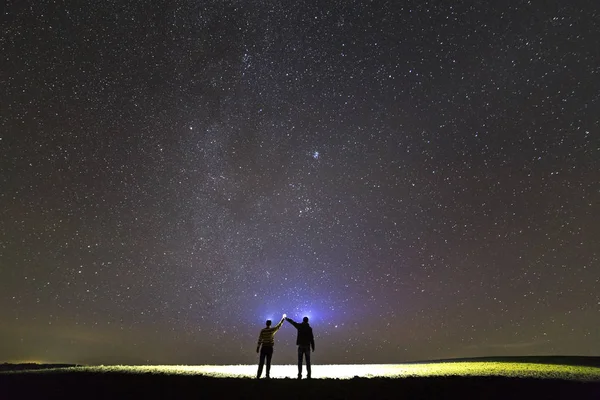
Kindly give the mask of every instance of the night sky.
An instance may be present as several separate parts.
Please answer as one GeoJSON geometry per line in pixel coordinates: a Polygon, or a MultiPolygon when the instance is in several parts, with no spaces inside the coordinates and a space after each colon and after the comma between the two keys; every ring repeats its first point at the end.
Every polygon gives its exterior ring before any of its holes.
{"type": "MultiPolygon", "coordinates": [[[[0,361],[34,361],[85,363],[256,363],[256,340],[266,318],[309,316],[317,344],[312,363],[389,363],[436,358],[528,354],[600,355],[600,6],[597,1],[421,1],[417,2],[337,1],[11,1],[2,7],[0,53],[0,361]]],[[[274,363],[295,363],[295,329],[287,322],[276,336],[274,363]]]]}

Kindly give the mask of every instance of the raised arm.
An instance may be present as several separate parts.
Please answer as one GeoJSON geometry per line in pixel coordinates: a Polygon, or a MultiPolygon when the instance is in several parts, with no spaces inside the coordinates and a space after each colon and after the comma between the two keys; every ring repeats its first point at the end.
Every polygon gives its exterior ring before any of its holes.
{"type": "Polygon", "coordinates": [[[298,329],[298,328],[300,324],[299,324],[291,319],[292,318],[285,318],[285,320],[286,320],[290,323],[297,329],[298,329]]]}
{"type": "Polygon", "coordinates": [[[285,319],[285,317],[282,317],[281,321],[274,327],[274,332],[277,332],[281,327],[285,319]]]}

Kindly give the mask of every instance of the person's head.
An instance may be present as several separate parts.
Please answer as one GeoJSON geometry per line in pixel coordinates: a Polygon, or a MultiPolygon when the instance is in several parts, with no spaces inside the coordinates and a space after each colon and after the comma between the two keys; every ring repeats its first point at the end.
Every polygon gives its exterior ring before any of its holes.
{"type": "Polygon", "coordinates": [[[266,320],[266,326],[269,327],[271,326],[272,322],[271,320],[266,320]]]}
{"type": "Polygon", "coordinates": [[[309,319],[309,318],[305,316],[303,319],[303,323],[308,323],[309,319]]]}

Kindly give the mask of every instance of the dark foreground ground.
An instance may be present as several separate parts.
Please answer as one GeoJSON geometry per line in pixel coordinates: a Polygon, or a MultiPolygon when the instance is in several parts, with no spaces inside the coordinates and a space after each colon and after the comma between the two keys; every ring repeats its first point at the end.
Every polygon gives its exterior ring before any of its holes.
{"type": "Polygon", "coordinates": [[[484,377],[471,378],[459,377],[405,378],[398,379],[384,378],[370,379],[358,378],[347,380],[326,379],[302,380],[287,379],[257,380],[237,378],[210,378],[199,376],[188,376],[145,374],[50,372],[33,372],[35,373],[0,374],[0,399],[161,399],[165,398],[172,399],[263,399],[268,396],[283,399],[369,399],[373,400],[388,399],[588,399],[600,399],[600,382],[584,382],[514,378],[484,377]]]}

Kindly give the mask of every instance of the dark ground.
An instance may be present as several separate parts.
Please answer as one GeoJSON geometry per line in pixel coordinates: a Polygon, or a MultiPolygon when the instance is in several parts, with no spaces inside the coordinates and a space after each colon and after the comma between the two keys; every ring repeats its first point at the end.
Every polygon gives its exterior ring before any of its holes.
{"type": "Polygon", "coordinates": [[[64,372],[35,372],[14,374],[0,374],[0,399],[120,399],[158,399],[162,398],[205,399],[235,398],[240,399],[263,399],[268,396],[284,399],[368,399],[377,400],[390,398],[399,399],[600,399],[600,382],[587,383],[570,381],[515,378],[485,377],[472,378],[460,377],[406,378],[397,379],[385,378],[373,379],[357,378],[349,380],[319,379],[298,381],[293,379],[258,380],[238,378],[210,378],[199,376],[187,376],[143,374],[64,372]]]}

